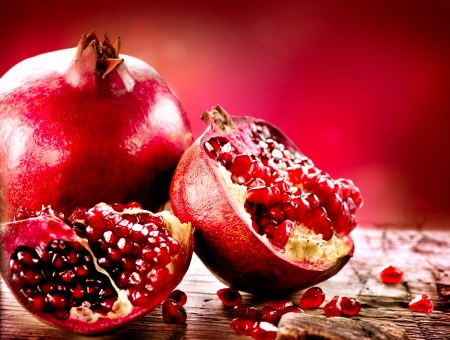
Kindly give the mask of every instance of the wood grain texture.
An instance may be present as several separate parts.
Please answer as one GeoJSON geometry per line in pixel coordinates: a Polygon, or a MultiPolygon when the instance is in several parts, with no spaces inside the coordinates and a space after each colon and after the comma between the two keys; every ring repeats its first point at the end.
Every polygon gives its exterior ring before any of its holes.
{"type": "MultiPolygon", "coordinates": [[[[403,329],[410,339],[450,339],[450,231],[440,230],[396,230],[389,226],[375,228],[369,225],[358,227],[352,234],[356,244],[355,255],[339,274],[319,285],[327,295],[326,301],[336,295],[355,297],[361,302],[362,308],[360,314],[352,318],[353,320],[388,321],[403,329]],[[383,267],[390,264],[400,267],[405,273],[402,283],[395,285],[384,285],[379,281],[378,274],[383,267]],[[416,313],[408,310],[408,304],[418,294],[428,294],[435,304],[435,311],[430,314],[416,313]]],[[[0,281],[0,340],[19,339],[99,339],[103,340],[112,339],[252,339],[234,333],[229,327],[233,315],[232,308],[224,307],[216,296],[216,291],[224,287],[202,264],[195,255],[189,270],[179,288],[187,293],[188,299],[186,306],[188,317],[186,325],[163,325],[160,307],[139,321],[123,329],[107,334],[86,337],[58,330],[37,321],[20,306],[12,296],[3,281],[0,281]]],[[[256,300],[252,295],[244,294],[244,302],[262,306],[268,301],[256,300]]],[[[324,315],[321,309],[304,311],[312,315],[324,315]]],[[[297,304],[302,292],[291,295],[293,302],[297,304]]]]}

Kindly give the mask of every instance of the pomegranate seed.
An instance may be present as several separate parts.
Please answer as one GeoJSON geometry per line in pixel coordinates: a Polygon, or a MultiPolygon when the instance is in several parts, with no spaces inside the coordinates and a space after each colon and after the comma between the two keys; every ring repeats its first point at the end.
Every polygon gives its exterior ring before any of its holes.
{"type": "Polygon", "coordinates": [[[249,319],[241,318],[234,318],[229,327],[237,333],[243,335],[250,336],[253,330],[254,321],[249,319]]]}
{"type": "Polygon", "coordinates": [[[167,299],[171,299],[175,301],[179,306],[182,306],[186,304],[187,300],[187,296],[183,291],[176,289],[178,290],[175,290],[169,295],[167,299]]]}
{"type": "Polygon", "coordinates": [[[125,209],[142,209],[142,205],[141,207],[140,203],[136,202],[130,202],[126,204],[122,207],[125,209]]]}
{"type": "Polygon", "coordinates": [[[268,322],[274,324],[276,324],[278,317],[277,311],[272,307],[266,305],[262,308],[260,316],[258,320],[259,321],[263,321],[268,322]]]}
{"type": "Polygon", "coordinates": [[[77,283],[74,288],[71,289],[72,295],[74,297],[78,299],[80,299],[86,294],[86,290],[81,283],[77,283]]]}
{"type": "Polygon", "coordinates": [[[263,204],[268,204],[271,200],[272,196],[272,192],[270,188],[266,186],[260,186],[258,187],[254,187],[248,190],[247,195],[247,199],[249,202],[263,204]]]}
{"type": "Polygon", "coordinates": [[[304,293],[300,299],[299,304],[299,306],[303,309],[307,309],[318,308],[323,302],[325,298],[325,295],[323,291],[320,287],[312,287],[307,290],[304,293]]]}
{"type": "Polygon", "coordinates": [[[278,331],[278,327],[270,323],[262,321],[258,322],[256,322],[253,327],[254,327],[252,332],[251,333],[251,337],[258,340],[270,340],[275,338],[278,331]]]}
{"type": "Polygon", "coordinates": [[[242,299],[240,292],[232,288],[224,288],[217,291],[217,295],[224,305],[229,306],[235,306],[241,303],[242,299]]]}
{"type": "Polygon", "coordinates": [[[67,301],[66,297],[61,294],[57,294],[59,293],[52,295],[49,294],[48,296],[48,300],[49,304],[52,308],[59,309],[64,309],[67,303],[67,301]]]}
{"type": "Polygon", "coordinates": [[[413,311],[425,313],[429,313],[433,312],[434,306],[432,301],[431,300],[427,295],[419,294],[409,303],[409,308],[413,311]]]}
{"type": "Polygon", "coordinates": [[[291,305],[293,306],[288,306],[281,311],[281,316],[287,313],[304,313],[304,312],[300,307],[296,305],[291,305]]]}
{"type": "Polygon", "coordinates": [[[47,299],[45,295],[37,293],[32,297],[28,298],[28,303],[30,307],[37,311],[44,311],[47,307],[47,299]]]}
{"type": "Polygon", "coordinates": [[[33,266],[37,265],[38,261],[38,257],[33,250],[33,254],[31,251],[25,250],[21,250],[17,252],[17,259],[20,264],[22,264],[33,267],[33,266]]]}
{"type": "Polygon", "coordinates": [[[289,300],[291,299],[280,299],[278,300],[270,301],[265,305],[271,307],[276,310],[278,318],[279,317],[281,317],[282,313],[282,312],[286,307],[293,306],[293,303],[289,300]]]}
{"type": "Polygon", "coordinates": [[[261,312],[258,308],[250,304],[239,304],[234,307],[234,308],[233,312],[235,317],[238,318],[243,318],[252,320],[256,320],[260,317],[261,312]]]}
{"type": "Polygon", "coordinates": [[[40,281],[42,277],[37,271],[30,269],[24,269],[24,270],[20,272],[20,277],[24,282],[26,284],[30,286],[32,286],[37,285],[40,281]]]}
{"type": "Polygon", "coordinates": [[[175,300],[169,299],[167,299],[163,302],[162,307],[162,314],[164,322],[170,324],[182,324],[186,322],[187,316],[185,311],[183,307],[179,306],[175,300]]]}
{"type": "Polygon", "coordinates": [[[293,230],[294,226],[295,226],[293,222],[289,220],[285,220],[278,226],[274,229],[273,233],[273,237],[274,241],[282,247],[284,247],[287,243],[292,230],[293,230]]]}
{"type": "Polygon", "coordinates": [[[340,303],[342,313],[343,313],[348,316],[353,316],[359,313],[361,308],[359,301],[353,298],[343,297],[342,296],[340,303]]]}
{"type": "Polygon", "coordinates": [[[380,272],[380,280],[384,283],[391,284],[395,284],[399,283],[402,279],[404,275],[404,272],[397,268],[393,266],[389,266],[385,268],[380,272]]]}
{"type": "Polygon", "coordinates": [[[326,316],[329,317],[335,317],[340,316],[341,310],[340,302],[341,298],[338,296],[336,296],[326,304],[323,309],[326,316]]]}

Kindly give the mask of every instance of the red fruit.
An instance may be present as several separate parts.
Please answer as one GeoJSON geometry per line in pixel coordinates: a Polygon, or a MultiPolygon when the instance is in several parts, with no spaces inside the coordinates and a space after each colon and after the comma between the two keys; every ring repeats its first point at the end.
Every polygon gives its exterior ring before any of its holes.
{"type": "Polygon", "coordinates": [[[361,306],[360,307],[360,302],[355,299],[354,298],[342,297],[340,301],[341,312],[347,316],[352,316],[356,315],[360,312],[361,306]]]}
{"type": "Polygon", "coordinates": [[[34,217],[0,225],[0,238],[2,249],[1,275],[17,300],[32,314],[41,321],[68,331],[87,334],[104,332],[123,326],[140,318],[160,304],[180,282],[188,268],[193,250],[192,230],[190,224],[181,224],[177,218],[168,212],[163,212],[156,214],[136,208],[126,209],[119,213],[109,205],[101,203],[81,214],[79,210],[65,222],[55,215],[37,213],[34,217]],[[147,239],[132,242],[130,254],[122,255],[120,249],[109,242],[124,224],[130,233],[121,236],[127,240],[131,239],[133,227],[140,224],[150,230],[147,239]],[[163,266],[156,255],[150,262],[141,258],[142,253],[141,249],[145,247],[164,249],[168,248],[169,241],[179,243],[179,253],[169,255],[163,266]],[[129,223],[126,219],[129,215],[135,219],[136,223],[129,223]]]}
{"type": "Polygon", "coordinates": [[[224,305],[229,306],[235,306],[241,303],[242,299],[240,292],[232,288],[224,288],[217,291],[217,295],[224,305]]]}
{"type": "Polygon", "coordinates": [[[168,192],[172,173],[182,154],[193,141],[192,135],[187,117],[175,95],[153,68],[142,61],[131,56],[119,55],[120,40],[113,45],[107,37],[102,42],[93,33],[83,35],[77,48],[51,52],[22,61],[0,78],[0,172],[2,176],[2,192],[3,200],[0,204],[0,221],[11,221],[17,208],[22,205],[36,211],[48,205],[67,216],[78,206],[92,206],[99,202],[125,202],[136,199],[147,209],[156,210],[168,200],[168,192]]]}
{"type": "Polygon", "coordinates": [[[281,316],[287,313],[304,313],[304,312],[300,307],[296,305],[291,305],[293,306],[288,306],[281,311],[280,316],[281,316]]]}
{"type": "Polygon", "coordinates": [[[233,319],[230,325],[230,328],[239,334],[248,336],[251,335],[252,331],[253,331],[254,321],[250,319],[240,318],[237,318],[233,319]]]}
{"type": "Polygon", "coordinates": [[[409,303],[409,308],[413,311],[425,313],[429,313],[433,312],[434,306],[432,301],[431,300],[427,295],[419,294],[409,303]]]}
{"type": "Polygon", "coordinates": [[[323,291],[320,287],[311,287],[303,293],[302,297],[300,298],[299,303],[300,308],[307,309],[318,308],[323,302],[325,298],[325,295],[323,291]]]}
{"type": "Polygon", "coordinates": [[[341,312],[341,308],[340,304],[341,298],[342,297],[336,296],[326,304],[323,309],[324,312],[327,317],[335,317],[340,316],[341,312]]]}
{"type": "Polygon", "coordinates": [[[289,300],[291,299],[282,299],[278,300],[270,301],[266,304],[266,306],[271,307],[277,312],[277,316],[280,317],[282,316],[282,313],[284,309],[288,307],[293,306],[293,303],[289,300]]]}
{"type": "Polygon", "coordinates": [[[346,264],[353,253],[353,242],[348,234],[356,225],[355,213],[362,206],[362,198],[358,190],[351,181],[342,179],[334,180],[326,173],[317,169],[309,159],[279,130],[268,122],[250,117],[230,117],[219,105],[201,117],[211,126],[184,154],[175,171],[171,187],[171,202],[174,213],[183,221],[191,221],[195,227],[195,251],[204,264],[225,284],[239,290],[262,295],[282,296],[310,286],[325,280],[334,275],[346,264]]]}
{"type": "Polygon", "coordinates": [[[253,327],[253,330],[250,334],[252,338],[259,340],[270,340],[275,338],[277,334],[278,330],[278,328],[274,325],[270,323],[262,321],[255,323],[253,327]]]}
{"type": "Polygon", "coordinates": [[[278,314],[276,310],[272,307],[267,305],[262,308],[260,316],[258,320],[259,321],[263,321],[271,323],[275,325],[277,323],[278,319],[278,314]]]}
{"type": "Polygon", "coordinates": [[[261,311],[256,307],[250,304],[239,304],[234,307],[234,308],[233,312],[235,317],[238,318],[243,318],[247,319],[256,320],[260,317],[261,313],[261,311]]]}
{"type": "Polygon", "coordinates": [[[169,295],[167,299],[171,299],[175,301],[180,306],[182,306],[186,304],[187,300],[187,296],[183,291],[176,289],[178,290],[175,290],[169,295]]]}
{"type": "Polygon", "coordinates": [[[178,305],[176,301],[171,299],[167,299],[163,302],[162,307],[162,314],[163,320],[165,323],[172,324],[182,324],[186,322],[187,316],[185,311],[183,307],[179,305],[178,305]]]}
{"type": "Polygon", "coordinates": [[[397,268],[393,266],[389,266],[385,268],[380,272],[380,280],[384,283],[391,284],[395,284],[400,283],[404,275],[404,272],[397,268]]]}

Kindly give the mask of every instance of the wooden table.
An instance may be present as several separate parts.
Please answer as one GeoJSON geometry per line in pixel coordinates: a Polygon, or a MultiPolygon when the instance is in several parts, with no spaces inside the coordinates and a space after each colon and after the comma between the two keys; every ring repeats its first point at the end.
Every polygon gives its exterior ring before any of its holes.
{"type": "MultiPolygon", "coordinates": [[[[443,228],[437,230],[433,227],[437,223],[427,223],[408,227],[396,228],[392,225],[378,226],[363,224],[352,233],[356,244],[356,249],[354,257],[341,272],[334,277],[318,285],[326,292],[327,300],[336,295],[341,295],[358,298],[362,305],[362,310],[354,319],[386,320],[403,328],[411,339],[450,339],[450,223],[445,222],[443,228]],[[397,266],[404,270],[405,276],[402,283],[394,286],[381,284],[377,275],[382,267],[389,264],[397,266]],[[408,303],[417,294],[428,294],[435,304],[435,312],[428,314],[411,312],[408,308],[408,303]]],[[[49,327],[37,321],[20,306],[11,295],[3,281],[0,281],[0,316],[1,320],[0,339],[102,339],[252,339],[234,333],[229,327],[232,317],[232,308],[225,308],[216,296],[216,291],[224,286],[211,275],[195,255],[189,270],[179,288],[188,294],[186,309],[188,317],[187,325],[167,325],[162,322],[160,307],[132,325],[112,333],[92,337],[84,337],[49,327]]],[[[251,295],[244,294],[244,302],[262,306],[267,301],[255,301],[251,295]]],[[[304,311],[311,314],[323,315],[322,309],[304,311]]],[[[297,303],[302,292],[291,295],[293,303],[297,303]]]]}

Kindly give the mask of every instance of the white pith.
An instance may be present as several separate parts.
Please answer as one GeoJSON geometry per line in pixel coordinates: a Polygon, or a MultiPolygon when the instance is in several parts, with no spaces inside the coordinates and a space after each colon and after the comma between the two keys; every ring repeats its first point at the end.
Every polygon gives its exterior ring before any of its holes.
{"type": "MultiPolygon", "coordinates": [[[[352,246],[347,242],[347,237],[340,238],[335,235],[328,241],[324,241],[321,234],[316,234],[301,223],[294,222],[295,226],[292,231],[284,250],[284,255],[294,261],[305,261],[315,263],[325,263],[342,257],[347,254],[352,246]]],[[[234,183],[231,178],[231,174],[225,167],[218,163],[219,168],[219,172],[224,182],[233,201],[237,203],[235,206],[239,209],[239,214],[250,227],[252,224],[251,216],[246,211],[244,207],[247,197],[247,186],[234,183]]],[[[259,235],[263,241],[269,244],[266,235],[259,235]]]]}
{"type": "MultiPolygon", "coordinates": [[[[117,299],[114,303],[111,311],[106,314],[95,313],[94,311],[88,308],[81,306],[71,308],[70,313],[70,318],[81,320],[88,323],[95,323],[99,318],[111,319],[123,317],[131,313],[133,306],[129,299],[125,290],[118,288],[114,281],[106,270],[99,266],[96,257],[92,251],[87,240],[82,238],[77,237],[79,242],[89,251],[93,258],[94,265],[97,271],[107,276],[112,286],[118,295],[117,299]]],[[[145,212],[155,215],[161,215],[164,220],[165,226],[171,233],[174,237],[181,245],[185,244],[189,241],[190,233],[185,231],[187,227],[189,231],[191,227],[190,223],[181,223],[178,218],[168,211],[163,211],[155,213],[138,208],[128,208],[123,210],[123,212],[117,212],[112,207],[105,203],[101,203],[96,206],[100,206],[103,209],[119,215],[126,214],[133,214],[145,212]],[[183,240],[179,238],[183,236],[183,240]]],[[[173,257],[172,261],[166,266],[169,270],[170,275],[174,273],[175,268],[173,259],[179,257],[182,251],[180,249],[180,253],[173,257]]],[[[85,220],[79,220],[80,223],[85,223],[85,220]]]]}

